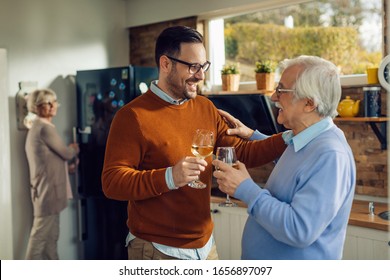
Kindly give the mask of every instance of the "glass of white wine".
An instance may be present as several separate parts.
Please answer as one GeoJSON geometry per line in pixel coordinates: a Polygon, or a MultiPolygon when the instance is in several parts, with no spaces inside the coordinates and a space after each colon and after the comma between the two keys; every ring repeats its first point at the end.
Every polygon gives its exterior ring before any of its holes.
{"type": "MultiPolygon", "coordinates": [[[[234,147],[218,147],[216,153],[216,159],[217,159],[230,165],[234,168],[238,169],[237,159],[234,147]]],[[[225,202],[223,202],[219,203],[219,206],[226,207],[236,207],[237,205],[236,203],[232,202],[228,194],[227,194],[225,202]]]]}
{"type": "MultiPolygon", "coordinates": [[[[213,151],[214,143],[214,133],[211,131],[203,129],[197,129],[193,138],[191,149],[192,154],[195,156],[203,159],[211,155],[212,155],[213,151]]],[[[197,179],[188,184],[190,187],[200,189],[206,188],[206,184],[197,179]]]]}

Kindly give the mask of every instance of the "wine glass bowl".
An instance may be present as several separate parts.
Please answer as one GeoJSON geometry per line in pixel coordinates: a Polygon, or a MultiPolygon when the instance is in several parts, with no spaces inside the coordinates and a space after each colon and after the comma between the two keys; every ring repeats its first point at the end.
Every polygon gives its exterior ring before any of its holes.
{"type": "MultiPolygon", "coordinates": [[[[216,159],[217,159],[228,164],[237,169],[238,168],[237,159],[234,147],[218,147],[216,153],[216,159]]],[[[219,203],[219,206],[226,207],[236,207],[237,205],[236,203],[232,202],[228,194],[226,194],[226,198],[225,202],[223,202],[219,203]]]]}
{"type": "Polygon", "coordinates": [[[191,148],[192,153],[197,157],[201,158],[205,158],[211,155],[212,155],[213,150],[213,146],[198,146],[194,144],[193,144],[191,148]]]}
{"type": "MultiPolygon", "coordinates": [[[[195,132],[192,143],[191,150],[194,156],[203,159],[211,155],[212,155],[214,147],[214,133],[211,131],[204,129],[197,129],[195,132]]],[[[193,188],[200,189],[206,188],[208,186],[205,184],[198,179],[189,183],[189,186],[193,188]]]]}

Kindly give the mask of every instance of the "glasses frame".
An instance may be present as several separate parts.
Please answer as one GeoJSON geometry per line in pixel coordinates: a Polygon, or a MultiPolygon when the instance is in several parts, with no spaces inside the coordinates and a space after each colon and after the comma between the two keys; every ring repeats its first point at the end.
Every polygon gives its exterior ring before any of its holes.
{"type": "Polygon", "coordinates": [[[166,55],[169,59],[174,61],[188,66],[188,71],[189,73],[194,75],[197,74],[202,68],[203,73],[206,73],[210,68],[211,62],[207,61],[202,65],[203,64],[195,63],[190,63],[173,57],[166,55]],[[197,69],[195,72],[190,69],[193,68],[197,69]],[[205,69],[203,68],[208,67],[205,69]]]}
{"type": "Polygon", "coordinates": [[[296,92],[296,89],[289,89],[281,88],[279,84],[275,89],[275,91],[273,92],[275,92],[277,97],[280,98],[281,95],[285,93],[294,92],[296,92]]]}
{"type": "Polygon", "coordinates": [[[39,104],[38,106],[47,105],[51,108],[53,108],[55,103],[56,104],[58,105],[58,101],[56,100],[52,101],[54,102],[44,102],[39,104]]]}

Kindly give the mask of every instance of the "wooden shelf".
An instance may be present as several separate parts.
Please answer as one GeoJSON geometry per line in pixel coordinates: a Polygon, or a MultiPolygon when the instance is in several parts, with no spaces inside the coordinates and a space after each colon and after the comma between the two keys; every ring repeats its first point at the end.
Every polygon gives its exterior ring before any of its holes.
{"type": "Polygon", "coordinates": [[[365,122],[369,124],[380,142],[382,150],[386,150],[387,148],[387,130],[386,128],[389,117],[348,117],[344,118],[340,117],[334,118],[335,123],[336,122],[365,122]]]}
{"type": "Polygon", "coordinates": [[[338,117],[333,120],[336,122],[385,122],[389,120],[390,118],[388,117],[338,117]]]}
{"type": "Polygon", "coordinates": [[[371,87],[383,87],[379,84],[362,84],[358,85],[341,85],[342,89],[352,89],[356,88],[371,87]]]}

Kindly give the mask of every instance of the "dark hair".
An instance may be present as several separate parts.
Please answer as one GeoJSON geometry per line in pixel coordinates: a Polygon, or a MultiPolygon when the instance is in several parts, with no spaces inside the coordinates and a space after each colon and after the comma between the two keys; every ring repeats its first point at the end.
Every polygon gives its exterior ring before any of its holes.
{"type": "Polygon", "coordinates": [[[159,61],[161,56],[164,55],[174,56],[180,53],[180,49],[181,43],[203,43],[203,36],[199,32],[192,28],[185,26],[175,26],[164,29],[161,33],[157,39],[156,43],[155,52],[155,59],[158,69],[159,67],[159,61]]]}

